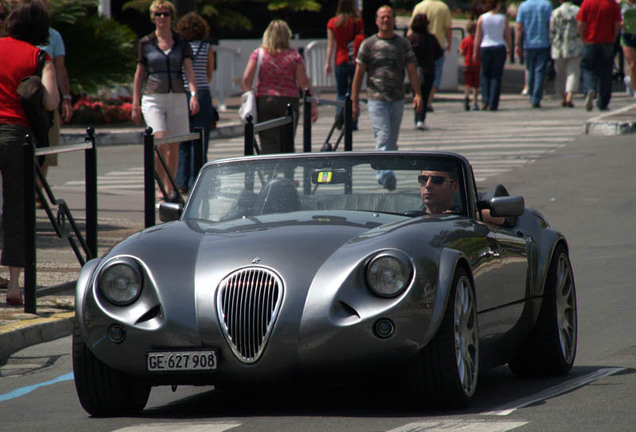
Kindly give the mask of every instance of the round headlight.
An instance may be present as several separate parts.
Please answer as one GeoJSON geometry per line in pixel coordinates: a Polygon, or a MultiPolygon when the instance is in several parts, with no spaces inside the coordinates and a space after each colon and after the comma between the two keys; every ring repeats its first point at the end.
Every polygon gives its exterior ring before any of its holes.
{"type": "Polygon", "coordinates": [[[142,285],[142,277],[141,272],[137,264],[128,260],[126,261],[118,261],[109,265],[101,272],[99,280],[99,287],[100,291],[107,301],[118,306],[124,306],[130,304],[136,300],[141,293],[142,285]]]}
{"type": "Polygon", "coordinates": [[[381,297],[394,297],[398,295],[407,287],[411,277],[412,269],[410,261],[406,258],[402,259],[393,255],[385,255],[378,255],[370,261],[367,267],[367,282],[372,292],[381,297]]]}

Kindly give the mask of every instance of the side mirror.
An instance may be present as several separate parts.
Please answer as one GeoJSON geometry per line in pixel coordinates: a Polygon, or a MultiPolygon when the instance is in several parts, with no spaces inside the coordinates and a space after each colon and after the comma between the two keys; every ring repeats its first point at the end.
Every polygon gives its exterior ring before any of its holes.
{"type": "Polygon", "coordinates": [[[491,216],[496,217],[513,217],[522,215],[525,210],[525,202],[523,196],[501,196],[492,198],[488,201],[484,201],[480,202],[480,207],[490,209],[491,216]]]}
{"type": "Polygon", "coordinates": [[[174,221],[179,219],[181,215],[183,209],[183,205],[179,203],[161,203],[159,207],[159,217],[162,222],[169,222],[174,221]]]}

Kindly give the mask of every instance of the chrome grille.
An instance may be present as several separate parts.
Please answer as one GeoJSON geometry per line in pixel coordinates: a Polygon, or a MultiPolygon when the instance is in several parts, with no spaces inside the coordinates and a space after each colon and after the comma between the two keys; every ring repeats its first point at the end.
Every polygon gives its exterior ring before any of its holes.
{"type": "Polygon", "coordinates": [[[283,293],[282,280],[272,271],[262,267],[251,267],[239,270],[229,275],[221,282],[217,294],[217,308],[220,324],[229,345],[238,359],[245,363],[254,363],[260,358],[270,334],[282,303],[283,293]]]}

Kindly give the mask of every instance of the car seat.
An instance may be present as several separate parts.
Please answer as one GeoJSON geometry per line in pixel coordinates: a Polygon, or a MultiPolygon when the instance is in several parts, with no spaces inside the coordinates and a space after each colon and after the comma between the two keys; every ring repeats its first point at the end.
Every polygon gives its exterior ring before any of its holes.
{"type": "Polygon", "coordinates": [[[254,214],[258,215],[260,214],[283,213],[297,211],[301,210],[301,205],[299,195],[295,185],[291,180],[283,177],[279,177],[272,180],[265,184],[258,195],[254,207],[254,214]]]}

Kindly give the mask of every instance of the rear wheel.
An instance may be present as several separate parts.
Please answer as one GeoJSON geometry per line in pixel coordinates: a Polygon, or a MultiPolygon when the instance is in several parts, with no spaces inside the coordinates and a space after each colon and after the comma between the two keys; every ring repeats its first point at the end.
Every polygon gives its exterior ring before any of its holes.
{"type": "Polygon", "coordinates": [[[75,322],[73,336],[73,366],[75,385],[79,400],[83,408],[90,414],[97,417],[125,416],[137,414],[144,408],[147,402],[151,387],[147,382],[115,370],[99,360],[87,347],[82,337],[77,323],[75,322]]]}
{"type": "Polygon", "coordinates": [[[418,354],[409,366],[409,384],[414,395],[427,403],[446,408],[461,408],[466,406],[474,396],[477,386],[479,367],[479,339],[474,289],[466,270],[459,268],[454,277],[447,308],[437,333],[428,345],[418,354]]]}
{"type": "Polygon", "coordinates": [[[565,245],[559,244],[554,252],[544,287],[544,296],[539,316],[529,340],[512,361],[508,364],[513,373],[522,376],[549,376],[565,374],[572,368],[576,356],[577,340],[577,309],[575,284],[571,265],[565,245]]]}

